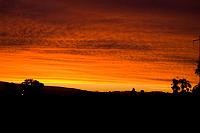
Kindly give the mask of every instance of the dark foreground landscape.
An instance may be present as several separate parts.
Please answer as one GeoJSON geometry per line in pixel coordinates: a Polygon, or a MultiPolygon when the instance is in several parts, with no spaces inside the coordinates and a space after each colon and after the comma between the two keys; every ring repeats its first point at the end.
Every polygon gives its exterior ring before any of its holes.
{"type": "Polygon", "coordinates": [[[39,97],[48,96],[70,97],[118,97],[125,97],[129,98],[134,97],[193,97],[200,96],[199,90],[198,86],[192,91],[187,90],[187,87],[185,90],[179,91],[180,87],[177,90],[173,87],[179,87],[177,86],[172,86],[173,92],[174,93],[168,93],[160,91],[148,92],[144,92],[146,91],[142,90],[138,93],[134,88],[130,91],[123,91],[103,92],[95,92],[77,89],[73,88],[69,88],[52,86],[44,86],[44,84],[39,82],[40,81],[29,79],[28,79],[26,80],[20,84],[11,83],[5,82],[0,82],[0,96],[3,97],[11,96],[14,97],[39,96],[39,97]]]}

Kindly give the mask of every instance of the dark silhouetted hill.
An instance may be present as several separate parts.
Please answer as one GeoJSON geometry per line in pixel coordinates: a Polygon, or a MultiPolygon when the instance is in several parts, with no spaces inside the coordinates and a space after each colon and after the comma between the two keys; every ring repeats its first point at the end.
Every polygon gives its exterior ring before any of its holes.
{"type": "MultiPolygon", "coordinates": [[[[40,95],[45,96],[83,96],[87,93],[88,94],[93,92],[91,92],[82,90],[73,88],[58,87],[54,86],[45,86],[41,91],[40,95]]],[[[18,93],[20,86],[20,84],[17,84],[5,82],[0,81],[0,96],[10,96],[14,95],[19,96],[20,94],[18,93]]]]}
{"type": "MultiPolygon", "coordinates": [[[[51,86],[45,86],[40,89],[39,91],[40,92],[33,95],[22,93],[23,89],[22,86],[23,88],[22,84],[18,84],[5,82],[0,82],[0,96],[50,96],[77,97],[99,97],[110,98],[114,97],[121,98],[119,97],[125,98],[144,97],[173,97],[182,96],[186,97],[197,96],[195,95],[194,95],[190,92],[180,93],[177,95],[176,95],[173,93],[167,93],[159,91],[147,92],[143,91],[143,90],[139,92],[135,91],[135,89],[131,91],[122,91],[104,92],[96,92],[88,91],[74,88],[70,88],[51,86]]],[[[38,89],[33,87],[33,88],[30,89],[38,89]]]]}

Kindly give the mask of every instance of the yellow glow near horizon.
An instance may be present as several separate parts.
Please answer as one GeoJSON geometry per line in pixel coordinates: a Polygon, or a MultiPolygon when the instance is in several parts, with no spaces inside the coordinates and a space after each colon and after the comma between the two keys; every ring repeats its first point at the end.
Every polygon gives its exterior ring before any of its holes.
{"type": "Polygon", "coordinates": [[[198,78],[194,73],[198,56],[196,46],[192,46],[192,41],[196,36],[200,29],[199,22],[196,14],[167,13],[157,12],[150,10],[141,11],[137,9],[133,10],[104,9],[77,8],[69,7],[64,1],[56,3],[54,11],[52,8],[56,2],[49,3],[44,5],[44,12],[36,10],[40,5],[39,1],[32,1],[35,7],[30,6],[30,9],[26,9],[16,6],[17,9],[12,12],[8,11],[4,14],[0,14],[1,19],[0,24],[0,81],[6,81],[19,83],[28,78],[36,79],[48,85],[62,86],[94,91],[113,91],[118,90],[123,91],[132,89],[150,91],[166,91],[170,92],[171,79],[178,77],[187,79],[192,82],[193,86],[198,83],[198,78]]]}

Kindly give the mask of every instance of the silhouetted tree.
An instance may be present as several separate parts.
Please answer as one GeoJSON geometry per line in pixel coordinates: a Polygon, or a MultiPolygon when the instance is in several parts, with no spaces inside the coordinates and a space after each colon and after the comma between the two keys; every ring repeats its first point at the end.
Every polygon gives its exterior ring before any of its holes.
{"type": "Polygon", "coordinates": [[[133,96],[136,96],[137,93],[134,87],[131,92],[132,97],[133,96]]]}
{"type": "Polygon", "coordinates": [[[200,83],[194,87],[192,91],[192,94],[195,96],[200,96],[200,83]]]}
{"type": "Polygon", "coordinates": [[[180,90],[179,84],[179,80],[175,79],[173,79],[172,82],[172,87],[171,87],[173,91],[174,94],[178,94],[178,93],[180,90]]]}
{"type": "Polygon", "coordinates": [[[24,95],[36,95],[40,94],[44,86],[44,84],[39,82],[39,81],[31,79],[26,79],[25,81],[21,83],[21,94],[24,95]]]}
{"type": "Polygon", "coordinates": [[[198,64],[196,69],[195,72],[196,75],[200,76],[200,61],[198,61],[198,64]]]}
{"type": "Polygon", "coordinates": [[[172,87],[171,87],[173,91],[174,94],[177,94],[181,91],[182,94],[185,94],[187,91],[187,93],[190,92],[190,91],[192,87],[191,83],[189,81],[185,79],[178,79],[180,80],[176,79],[173,79],[172,82],[172,87]]]}
{"type": "Polygon", "coordinates": [[[200,96],[200,61],[198,61],[198,63],[197,67],[195,71],[195,74],[199,76],[199,84],[194,87],[193,86],[192,94],[195,96],[200,96]]]}
{"type": "Polygon", "coordinates": [[[189,92],[192,87],[191,84],[188,80],[184,79],[180,79],[179,81],[182,93],[183,92],[189,92]]]}

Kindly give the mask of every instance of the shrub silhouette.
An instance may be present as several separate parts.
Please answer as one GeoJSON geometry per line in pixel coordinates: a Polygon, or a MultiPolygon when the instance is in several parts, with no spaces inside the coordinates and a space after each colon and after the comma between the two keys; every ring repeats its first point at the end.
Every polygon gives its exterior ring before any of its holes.
{"type": "Polygon", "coordinates": [[[39,82],[39,81],[31,79],[26,79],[25,81],[21,83],[21,95],[37,95],[41,94],[42,89],[44,88],[44,84],[39,82]]]}

